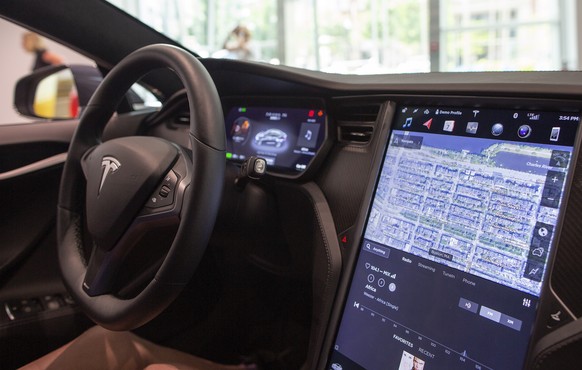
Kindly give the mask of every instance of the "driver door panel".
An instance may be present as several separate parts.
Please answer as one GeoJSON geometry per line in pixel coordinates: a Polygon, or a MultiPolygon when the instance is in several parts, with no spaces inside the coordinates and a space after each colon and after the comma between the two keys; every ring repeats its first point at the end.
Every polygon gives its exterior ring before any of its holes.
{"type": "MultiPolygon", "coordinates": [[[[33,124],[13,125],[0,126],[0,199],[0,216],[3,221],[0,225],[0,230],[3,236],[0,240],[0,290],[0,299],[4,294],[4,286],[8,277],[22,260],[48,235],[55,224],[58,189],[64,156],[67,150],[69,141],[75,126],[74,123],[37,123],[33,124]]],[[[49,267],[58,272],[57,266],[49,267]]]]}
{"type": "Polygon", "coordinates": [[[90,326],[89,320],[84,317],[69,298],[62,283],[58,263],[55,232],[57,203],[62,167],[70,139],[76,126],[76,121],[63,121],[0,126],[0,232],[2,236],[0,240],[0,349],[1,367],[12,368],[23,365],[65,343],[90,326]]]}

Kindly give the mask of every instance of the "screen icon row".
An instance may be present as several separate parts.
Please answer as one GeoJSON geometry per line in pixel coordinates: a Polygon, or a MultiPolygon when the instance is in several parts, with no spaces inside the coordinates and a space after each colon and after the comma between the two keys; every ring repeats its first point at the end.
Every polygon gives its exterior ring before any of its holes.
{"type": "MultiPolygon", "coordinates": [[[[523,139],[527,138],[532,134],[533,130],[530,125],[521,125],[518,129],[517,133],[519,138],[523,139]]],[[[466,133],[475,135],[479,127],[479,122],[473,121],[467,123],[465,130],[466,133]]],[[[491,134],[494,136],[500,136],[504,131],[504,125],[501,123],[496,123],[491,126],[491,134]]],[[[556,142],[559,140],[560,132],[561,127],[552,127],[549,140],[556,142]]],[[[453,132],[456,122],[455,120],[445,120],[443,126],[443,131],[448,132],[453,132]]],[[[407,117],[402,127],[403,128],[411,128],[413,121],[413,117],[407,117]]],[[[427,130],[431,130],[433,123],[433,118],[430,118],[422,124],[427,130]]]]}

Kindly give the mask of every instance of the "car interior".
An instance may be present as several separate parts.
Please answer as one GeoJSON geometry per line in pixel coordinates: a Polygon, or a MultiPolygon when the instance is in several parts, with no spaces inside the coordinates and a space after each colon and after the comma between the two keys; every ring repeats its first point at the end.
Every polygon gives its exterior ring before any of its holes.
{"type": "Polygon", "coordinates": [[[145,340],[223,364],[254,363],[261,369],[554,369],[578,366],[582,344],[582,230],[579,219],[582,196],[582,171],[577,162],[581,145],[582,73],[574,71],[522,72],[470,72],[355,75],[334,74],[259,62],[201,57],[104,0],[0,2],[0,17],[58,42],[94,60],[97,66],[48,66],[23,77],[14,88],[14,108],[23,115],[38,118],[38,122],[0,126],[0,369],[18,368],[62,346],[95,325],[114,331],[130,331],[145,340]],[[67,78],[65,116],[46,121],[38,110],[38,91],[45,80],[67,78]],[[131,88],[137,82],[162,104],[147,108],[131,88]]]}

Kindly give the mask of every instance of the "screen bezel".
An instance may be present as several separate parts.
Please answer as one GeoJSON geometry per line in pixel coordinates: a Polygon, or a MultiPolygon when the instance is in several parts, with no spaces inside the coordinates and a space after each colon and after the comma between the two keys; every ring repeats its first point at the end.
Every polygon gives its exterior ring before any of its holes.
{"type": "MultiPolygon", "coordinates": [[[[270,176],[294,180],[304,180],[312,177],[317,170],[332,145],[333,138],[331,137],[329,108],[323,99],[317,98],[270,97],[260,96],[240,97],[240,95],[222,98],[223,113],[226,118],[231,109],[241,106],[251,107],[255,108],[292,109],[297,109],[316,110],[323,109],[325,113],[325,121],[323,125],[323,130],[320,134],[323,138],[321,145],[307,167],[304,171],[295,173],[292,171],[287,172],[274,168],[267,168],[266,174],[270,176]]],[[[239,166],[241,162],[236,160],[228,160],[239,166]]],[[[225,121],[225,129],[229,132],[228,122],[225,121]]]]}
{"type": "MultiPolygon", "coordinates": [[[[387,96],[386,101],[389,113],[386,118],[385,129],[378,131],[381,136],[374,156],[372,169],[360,211],[354,226],[354,237],[347,254],[347,261],[344,265],[336,299],[336,304],[333,309],[325,340],[322,349],[318,369],[327,369],[333,350],[333,345],[337,337],[354,273],[361,250],[361,245],[366,224],[370,214],[373,197],[378,185],[379,177],[388,146],[397,107],[411,106],[430,107],[497,109],[514,109],[521,110],[562,112],[572,114],[582,114],[582,102],[574,100],[541,99],[522,99],[514,98],[504,99],[484,97],[459,97],[427,96],[421,97],[387,96]]],[[[568,203],[572,181],[574,176],[582,138],[582,130],[578,129],[575,137],[570,170],[566,179],[564,190],[564,196],[556,226],[556,236],[548,258],[547,272],[543,279],[539,305],[537,309],[533,334],[531,335],[524,364],[527,365],[530,360],[532,348],[540,337],[553,329],[547,327],[541,315],[548,313],[548,308],[554,300],[551,287],[551,277],[556,256],[566,208],[568,203]]]]}

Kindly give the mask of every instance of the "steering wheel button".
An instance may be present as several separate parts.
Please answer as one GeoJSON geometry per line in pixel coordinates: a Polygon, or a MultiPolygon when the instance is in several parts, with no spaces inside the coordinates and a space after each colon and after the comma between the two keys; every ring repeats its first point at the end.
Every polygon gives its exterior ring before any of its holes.
{"type": "Polygon", "coordinates": [[[167,175],[163,182],[155,192],[150,197],[145,207],[152,208],[159,208],[168,206],[173,203],[174,191],[176,186],[177,178],[171,171],[171,175],[167,175]],[[172,179],[167,180],[169,176],[172,179]]]}
{"type": "Polygon", "coordinates": [[[164,206],[163,201],[163,197],[162,199],[160,195],[155,194],[151,196],[147,204],[146,203],[146,207],[153,208],[158,208],[164,206]]]}
{"type": "Polygon", "coordinates": [[[169,186],[165,185],[163,185],[160,189],[159,194],[162,197],[166,199],[172,190],[169,186]]]}
{"type": "Polygon", "coordinates": [[[173,189],[178,181],[178,178],[174,171],[170,171],[165,177],[163,183],[163,185],[165,185],[173,189]]]}

